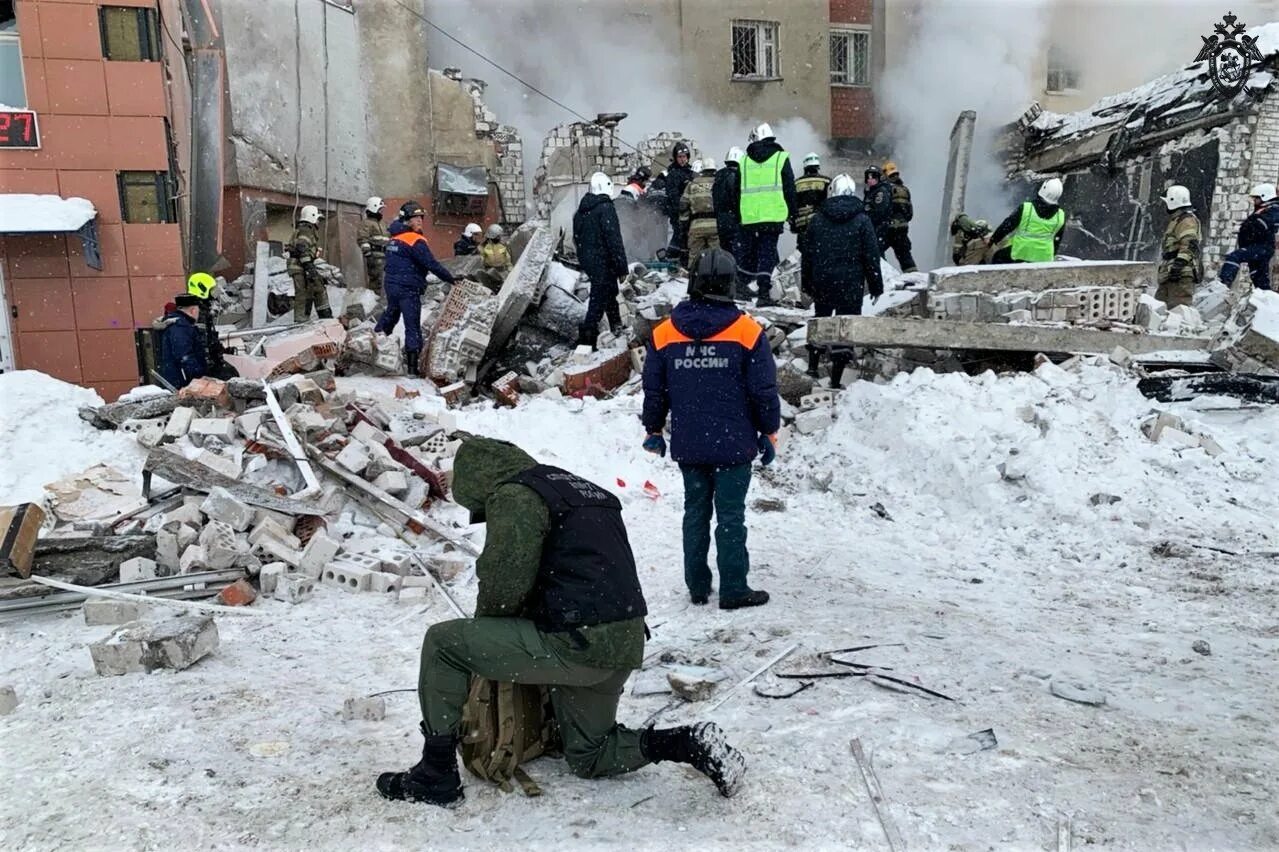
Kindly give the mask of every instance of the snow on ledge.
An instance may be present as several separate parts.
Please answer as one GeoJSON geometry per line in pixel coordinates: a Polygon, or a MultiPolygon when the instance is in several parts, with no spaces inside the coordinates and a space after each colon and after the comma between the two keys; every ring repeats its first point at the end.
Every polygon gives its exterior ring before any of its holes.
{"type": "Polygon", "coordinates": [[[65,199],[56,195],[16,194],[0,194],[0,234],[65,232],[77,230],[96,216],[96,210],[91,202],[84,198],[74,197],[65,199]]]}

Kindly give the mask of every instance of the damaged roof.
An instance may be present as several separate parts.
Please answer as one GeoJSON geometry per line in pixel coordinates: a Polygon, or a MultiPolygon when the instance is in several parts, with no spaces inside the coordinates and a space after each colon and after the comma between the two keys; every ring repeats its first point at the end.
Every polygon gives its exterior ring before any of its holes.
{"type": "MultiPolygon", "coordinates": [[[[1136,88],[1102,98],[1087,109],[1072,113],[1043,112],[1024,130],[1025,150],[1030,154],[1073,143],[1085,143],[1070,160],[1094,157],[1116,144],[1126,148],[1156,134],[1192,123],[1209,124],[1225,123],[1233,115],[1252,111],[1271,87],[1279,70],[1279,21],[1248,30],[1256,39],[1264,61],[1254,64],[1242,91],[1232,99],[1223,99],[1214,88],[1206,61],[1193,63],[1180,70],[1154,79],[1136,88]]],[[[1061,166],[1065,163],[1042,164],[1061,166]]]]}

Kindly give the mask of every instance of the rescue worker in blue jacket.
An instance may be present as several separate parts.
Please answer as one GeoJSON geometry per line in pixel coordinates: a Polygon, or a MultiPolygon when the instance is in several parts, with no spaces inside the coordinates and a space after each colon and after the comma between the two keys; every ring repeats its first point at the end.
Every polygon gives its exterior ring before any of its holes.
{"type": "Polygon", "coordinates": [[[178,390],[195,379],[208,375],[207,344],[197,321],[202,300],[197,296],[185,292],[174,299],[174,307],[153,323],[153,327],[160,332],[158,371],[165,381],[178,390]]]}
{"type": "Polygon", "coordinates": [[[422,348],[421,317],[421,299],[426,287],[426,274],[431,273],[450,285],[455,282],[454,276],[435,259],[423,234],[425,210],[416,201],[408,201],[401,206],[399,218],[387,228],[391,238],[387,246],[384,273],[384,285],[388,306],[376,326],[376,331],[389,334],[403,316],[405,324],[405,355],[407,371],[410,375],[420,375],[419,361],[422,348]]]}
{"type": "Polygon", "coordinates": [[[1258,184],[1252,188],[1250,195],[1254,209],[1240,226],[1236,248],[1225,256],[1219,274],[1220,281],[1228,286],[1235,280],[1241,264],[1248,264],[1254,288],[1271,290],[1270,265],[1276,250],[1276,235],[1279,230],[1279,198],[1274,184],[1258,184]]]}
{"type": "Polygon", "coordinates": [[[745,507],[753,460],[758,453],[764,466],[773,462],[780,417],[775,361],[767,338],[759,324],[736,307],[731,299],[737,268],[732,255],[720,248],[703,251],[694,271],[689,297],[653,330],[643,371],[645,450],[664,457],[667,447],[663,432],[669,414],[671,422],[671,456],[680,466],[685,488],[683,535],[685,579],[692,604],[707,604],[713,581],[708,564],[711,519],[714,514],[720,609],[761,606],[770,600],[767,591],[751,589],[747,582],[749,568],[745,507]]]}

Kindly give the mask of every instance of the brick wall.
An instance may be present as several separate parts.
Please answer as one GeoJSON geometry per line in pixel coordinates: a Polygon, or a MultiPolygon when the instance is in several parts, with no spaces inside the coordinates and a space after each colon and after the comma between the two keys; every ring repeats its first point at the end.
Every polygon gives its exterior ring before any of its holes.
{"type": "MultiPolygon", "coordinates": [[[[16,5],[28,105],[38,113],[42,148],[35,151],[0,151],[0,191],[86,197],[97,208],[102,270],[91,269],[84,261],[79,237],[62,234],[0,236],[0,262],[12,321],[17,366],[95,388],[108,402],[137,384],[133,328],[148,325],[185,280],[179,226],[175,224],[133,224],[123,222],[116,178],[120,170],[169,171],[165,121],[168,110],[161,62],[106,61],[103,57],[96,1],[54,2],[50,0],[23,0],[16,5]]],[[[155,6],[139,0],[112,0],[111,5],[155,6]]]]}
{"type": "Polygon", "coordinates": [[[873,18],[872,7],[872,0],[830,0],[829,9],[829,19],[832,24],[846,23],[861,24],[870,24],[873,18]]]}
{"type": "MultiPolygon", "coordinates": [[[[868,142],[875,137],[875,113],[873,89],[869,87],[832,86],[830,88],[831,134],[834,139],[854,139],[868,142]]],[[[832,27],[852,24],[866,26],[874,23],[872,0],[829,0],[829,18],[832,27]]],[[[872,37],[871,44],[874,51],[877,40],[872,37]]],[[[872,69],[878,67],[876,62],[872,59],[872,69]]],[[[873,69],[871,81],[875,81],[873,69]]]]}

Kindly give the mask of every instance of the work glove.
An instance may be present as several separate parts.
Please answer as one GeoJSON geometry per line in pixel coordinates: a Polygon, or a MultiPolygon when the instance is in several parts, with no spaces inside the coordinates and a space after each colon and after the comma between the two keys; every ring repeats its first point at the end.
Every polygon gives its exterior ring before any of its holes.
{"type": "Polygon", "coordinates": [[[757,446],[761,455],[761,465],[766,467],[776,459],[776,449],[777,435],[775,433],[771,435],[760,434],[757,441],[757,446]]]}
{"type": "Polygon", "coordinates": [[[664,458],[667,451],[667,446],[664,437],[660,434],[649,434],[641,445],[645,451],[658,455],[664,458]]]}
{"type": "Polygon", "coordinates": [[[1179,275],[1185,271],[1189,264],[1184,258],[1178,256],[1171,261],[1170,268],[1170,272],[1175,275],[1179,275]]]}

